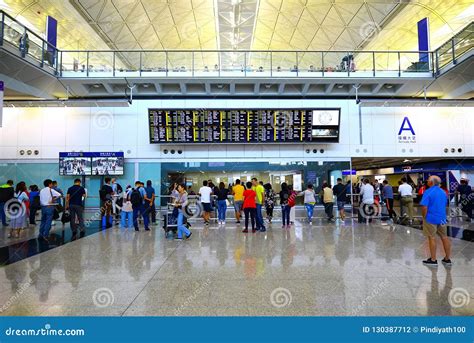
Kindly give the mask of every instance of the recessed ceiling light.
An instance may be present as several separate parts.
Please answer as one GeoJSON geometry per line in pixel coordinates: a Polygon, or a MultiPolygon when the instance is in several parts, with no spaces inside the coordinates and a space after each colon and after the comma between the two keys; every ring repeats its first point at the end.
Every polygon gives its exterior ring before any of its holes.
{"type": "Polygon", "coordinates": [[[385,88],[389,89],[393,88],[393,85],[391,84],[387,84],[386,83],[385,88]]]}
{"type": "Polygon", "coordinates": [[[144,84],[143,85],[144,88],[149,88],[150,85],[146,83],[144,84]]]}
{"type": "Polygon", "coordinates": [[[343,84],[339,84],[335,87],[339,88],[337,89],[341,89],[345,86],[343,84]]]}
{"type": "Polygon", "coordinates": [[[98,84],[93,84],[94,89],[95,88],[98,88],[102,85],[98,84]]]}

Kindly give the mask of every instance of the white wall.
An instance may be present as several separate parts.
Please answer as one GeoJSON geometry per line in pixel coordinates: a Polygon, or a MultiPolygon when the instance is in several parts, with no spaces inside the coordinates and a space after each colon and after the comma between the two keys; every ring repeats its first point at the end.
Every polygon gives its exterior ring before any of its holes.
{"type": "Polygon", "coordinates": [[[439,157],[472,156],[474,151],[474,135],[472,122],[468,120],[470,109],[444,108],[362,108],[362,122],[363,144],[359,144],[359,110],[354,100],[268,100],[262,99],[242,100],[176,100],[134,101],[132,107],[122,108],[4,108],[3,126],[0,130],[0,159],[5,160],[57,159],[59,151],[123,151],[128,159],[175,160],[279,160],[283,159],[294,160],[346,159],[352,157],[441,156],[439,157]],[[171,146],[166,144],[167,149],[181,149],[185,152],[181,155],[163,154],[164,145],[149,145],[148,108],[161,108],[234,108],[337,107],[341,107],[341,123],[340,142],[336,144],[245,144],[237,145],[227,144],[171,146]],[[405,116],[408,116],[416,134],[417,142],[410,144],[399,143],[397,134],[405,116]],[[19,150],[40,150],[39,156],[20,155],[19,150]],[[304,152],[309,148],[325,149],[325,154],[304,152]],[[457,153],[443,153],[444,147],[455,148],[457,153]],[[457,148],[463,148],[462,154],[457,152],[457,148]]]}

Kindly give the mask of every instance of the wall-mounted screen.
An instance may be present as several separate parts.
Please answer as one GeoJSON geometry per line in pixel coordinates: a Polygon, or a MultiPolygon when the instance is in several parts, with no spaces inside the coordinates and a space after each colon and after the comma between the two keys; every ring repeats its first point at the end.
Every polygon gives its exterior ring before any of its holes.
{"type": "Polygon", "coordinates": [[[67,176],[70,175],[91,175],[91,157],[84,157],[84,153],[77,152],[71,152],[69,153],[60,153],[59,162],[59,174],[67,176]]]}
{"type": "Polygon", "coordinates": [[[96,153],[96,156],[92,156],[92,175],[123,175],[124,171],[124,157],[123,153],[115,153],[111,152],[109,153],[96,153]]]}
{"type": "Polygon", "coordinates": [[[76,175],[80,176],[103,175],[123,175],[124,171],[124,152],[61,152],[59,155],[59,175],[71,176],[76,175]]]}
{"type": "Polygon", "coordinates": [[[149,125],[150,143],[157,144],[177,143],[181,144],[192,143],[285,143],[338,142],[339,136],[340,108],[309,109],[307,108],[293,109],[149,109],[149,125]],[[322,128],[330,131],[318,131],[322,128]]]}

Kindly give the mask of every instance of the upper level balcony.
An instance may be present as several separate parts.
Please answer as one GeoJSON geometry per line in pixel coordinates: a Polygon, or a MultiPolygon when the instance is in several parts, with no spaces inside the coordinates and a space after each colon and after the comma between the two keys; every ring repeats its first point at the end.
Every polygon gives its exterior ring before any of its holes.
{"type": "MultiPolygon", "coordinates": [[[[417,90],[423,89],[430,82],[472,55],[474,42],[473,22],[435,51],[313,51],[225,50],[97,50],[84,51],[60,50],[51,45],[35,33],[4,12],[0,11],[0,74],[13,78],[5,70],[16,63],[18,70],[23,70],[22,63],[27,65],[31,72],[30,78],[39,71],[62,82],[49,94],[60,94],[59,87],[65,87],[70,95],[82,97],[93,96],[120,96],[129,85],[139,85],[135,90],[151,97],[152,93],[175,95],[210,95],[213,91],[223,95],[228,87],[228,95],[273,95],[335,95],[352,94],[358,86],[360,95],[387,95],[408,96],[417,90]]],[[[43,89],[40,84],[36,89],[43,89]]]]}

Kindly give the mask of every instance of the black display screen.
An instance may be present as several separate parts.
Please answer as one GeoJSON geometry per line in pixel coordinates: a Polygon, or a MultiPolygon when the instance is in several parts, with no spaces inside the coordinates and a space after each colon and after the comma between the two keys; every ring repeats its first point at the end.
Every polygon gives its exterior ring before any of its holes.
{"type": "Polygon", "coordinates": [[[338,142],[339,138],[340,108],[328,108],[312,109],[304,108],[302,109],[149,109],[149,125],[150,143],[155,144],[180,143],[255,143],[338,142]]]}

